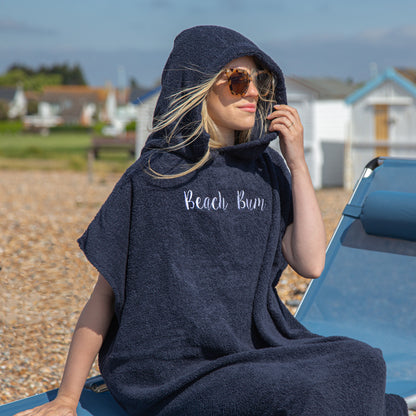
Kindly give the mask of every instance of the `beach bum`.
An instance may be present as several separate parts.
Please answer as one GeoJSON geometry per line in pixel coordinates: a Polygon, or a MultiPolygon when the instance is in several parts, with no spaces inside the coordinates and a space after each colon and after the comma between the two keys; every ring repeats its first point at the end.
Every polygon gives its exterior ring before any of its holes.
{"type": "MultiPolygon", "coordinates": [[[[226,211],[229,205],[219,190],[217,195],[212,197],[208,197],[194,196],[192,189],[186,191],[184,191],[184,199],[186,210],[193,210],[195,209],[200,210],[217,211],[219,210],[226,211]]],[[[263,211],[265,206],[265,202],[264,198],[257,197],[253,198],[247,198],[244,190],[238,190],[236,193],[236,205],[238,210],[250,210],[248,211],[258,210],[263,211]]]]}

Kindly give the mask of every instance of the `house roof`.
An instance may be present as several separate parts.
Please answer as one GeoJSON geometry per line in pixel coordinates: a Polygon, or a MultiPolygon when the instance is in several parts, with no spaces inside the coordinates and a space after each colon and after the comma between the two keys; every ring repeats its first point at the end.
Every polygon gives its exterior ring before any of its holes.
{"type": "Polygon", "coordinates": [[[329,77],[315,78],[289,77],[290,80],[303,86],[311,90],[317,94],[318,99],[343,99],[357,89],[357,85],[351,82],[329,77]]]}
{"type": "Polygon", "coordinates": [[[416,68],[395,68],[396,72],[410,80],[412,83],[416,85],[416,68]]]}
{"type": "Polygon", "coordinates": [[[137,98],[142,96],[149,92],[150,90],[149,88],[139,87],[135,87],[137,88],[132,88],[130,91],[129,102],[134,102],[137,98]]]}
{"type": "Polygon", "coordinates": [[[346,104],[353,104],[378,87],[387,81],[391,81],[394,82],[404,89],[410,94],[416,97],[416,69],[401,69],[389,68],[381,74],[369,81],[361,88],[357,90],[350,95],[346,99],[346,104]]]}
{"type": "Polygon", "coordinates": [[[14,97],[16,92],[16,88],[12,87],[0,87],[0,100],[9,102],[13,100],[14,97]]]}
{"type": "Polygon", "coordinates": [[[160,94],[161,86],[157,86],[150,89],[142,88],[133,89],[130,94],[130,102],[134,104],[138,104],[142,103],[151,97],[156,94],[160,94]]]}
{"type": "Polygon", "coordinates": [[[86,86],[66,85],[61,85],[57,86],[48,86],[44,87],[41,99],[43,101],[47,101],[52,102],[55,100],[59,100],[65,97],[77,98],[80,99],[91,101],[97,103],[105,101],[109,92],[109,88],[99,88],[86,86]]]}
{"type": "Polygon", "coordinates": [[[83,107],[88,104],[103,105],[109,92],[109,89],[84,86],[79,86],[62,85],[58,86],[45,86],[39,100],[47,103],[59,105],[60,109],[59,113],[66,122],[76,122],[81,116],[83,107]]]}

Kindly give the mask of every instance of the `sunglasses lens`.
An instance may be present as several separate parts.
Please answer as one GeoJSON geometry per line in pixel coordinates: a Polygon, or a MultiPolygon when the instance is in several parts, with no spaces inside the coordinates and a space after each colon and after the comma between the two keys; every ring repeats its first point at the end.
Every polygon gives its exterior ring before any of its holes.
{"type": "MultiPolygon", "coordinates": [[[[247,92],[251,81],[251,77],[249,73],[245,70],[241,69],[228,69],[227,74],[229,83],[229,87],[232,94],[236,95],[240,95],[244,96],[247,92]]],[[[265,70],[257,71],[252,75],[259,94],[261,97],[266,98],[271,92],[273,80],[272,76],[269,72],[265,70]]]]}
{"type": "Polygon", "coordinates": [[[249,85],[250,81],[249,74],[245,72],[235,71],[233,71],[229,77],[229,81],[230,89],[233,94],[239,95],[243,95],[247,92],[249,85]]]}
{"type": "Polygon", "coordinates": [[[270,94],[272,86],[272,77],[270,73],[266,71],[259,71],[256,78],[256,86],[258,90],[260,96],[265,97],[269,94],[270,94]]]}

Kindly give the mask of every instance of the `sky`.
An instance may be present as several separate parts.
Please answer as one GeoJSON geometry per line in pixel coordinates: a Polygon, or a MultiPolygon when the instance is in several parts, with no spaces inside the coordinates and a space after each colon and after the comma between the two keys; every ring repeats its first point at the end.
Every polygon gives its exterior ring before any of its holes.
{"type": "Polygon", "coordinates": [[[181,31],[192,26],[209,24],[225,26],[238,31],[252,40],[274,59],[288,76],[311,77],[332,77],[362,82],[390,67],[416,67],[416,0],[331,0],[85,0],[0,0],[0,73],[4,73],[14,63],[24,64],[35,69],[42,65],[63,64],[80,65],[89,85],[103,86],[108,82],[122,89],[133,78],[142,86],[149,87],[158,82],[175,37],[181,31]]]}

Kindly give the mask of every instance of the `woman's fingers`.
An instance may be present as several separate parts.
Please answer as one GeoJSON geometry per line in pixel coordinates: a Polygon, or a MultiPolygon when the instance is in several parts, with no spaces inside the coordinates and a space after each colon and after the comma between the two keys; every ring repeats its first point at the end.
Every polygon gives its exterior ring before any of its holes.
{"type": "Polygon", "coordinates": [[[287,105],[278,105],[273,108],[275,109],[267,118],[270,122],[269,131],[275,131],[279,132],[280,143],[280,147],[283,156],[290,167],[295,167],[300,163],[304,163],[303,129],[303,127],[297,110],[287,105]]]}
{"type": "Polygon", "coordinates": [[[275,109],[271,114],[266,117],[270,122],[269,131],[279,131],[282,127],[288,130],[296,127],[300,127],[301,125],[299,116],[296,110],[292,107],[285,105],[277,105],[273,108],[275,109]]]}
{"type": "Polygon", "coordinates": [[[70,407],[61,405],[57,405],[52,401],[38,407],[21,412],[13,416],[76,416],[76,411],[70,407]]]}

